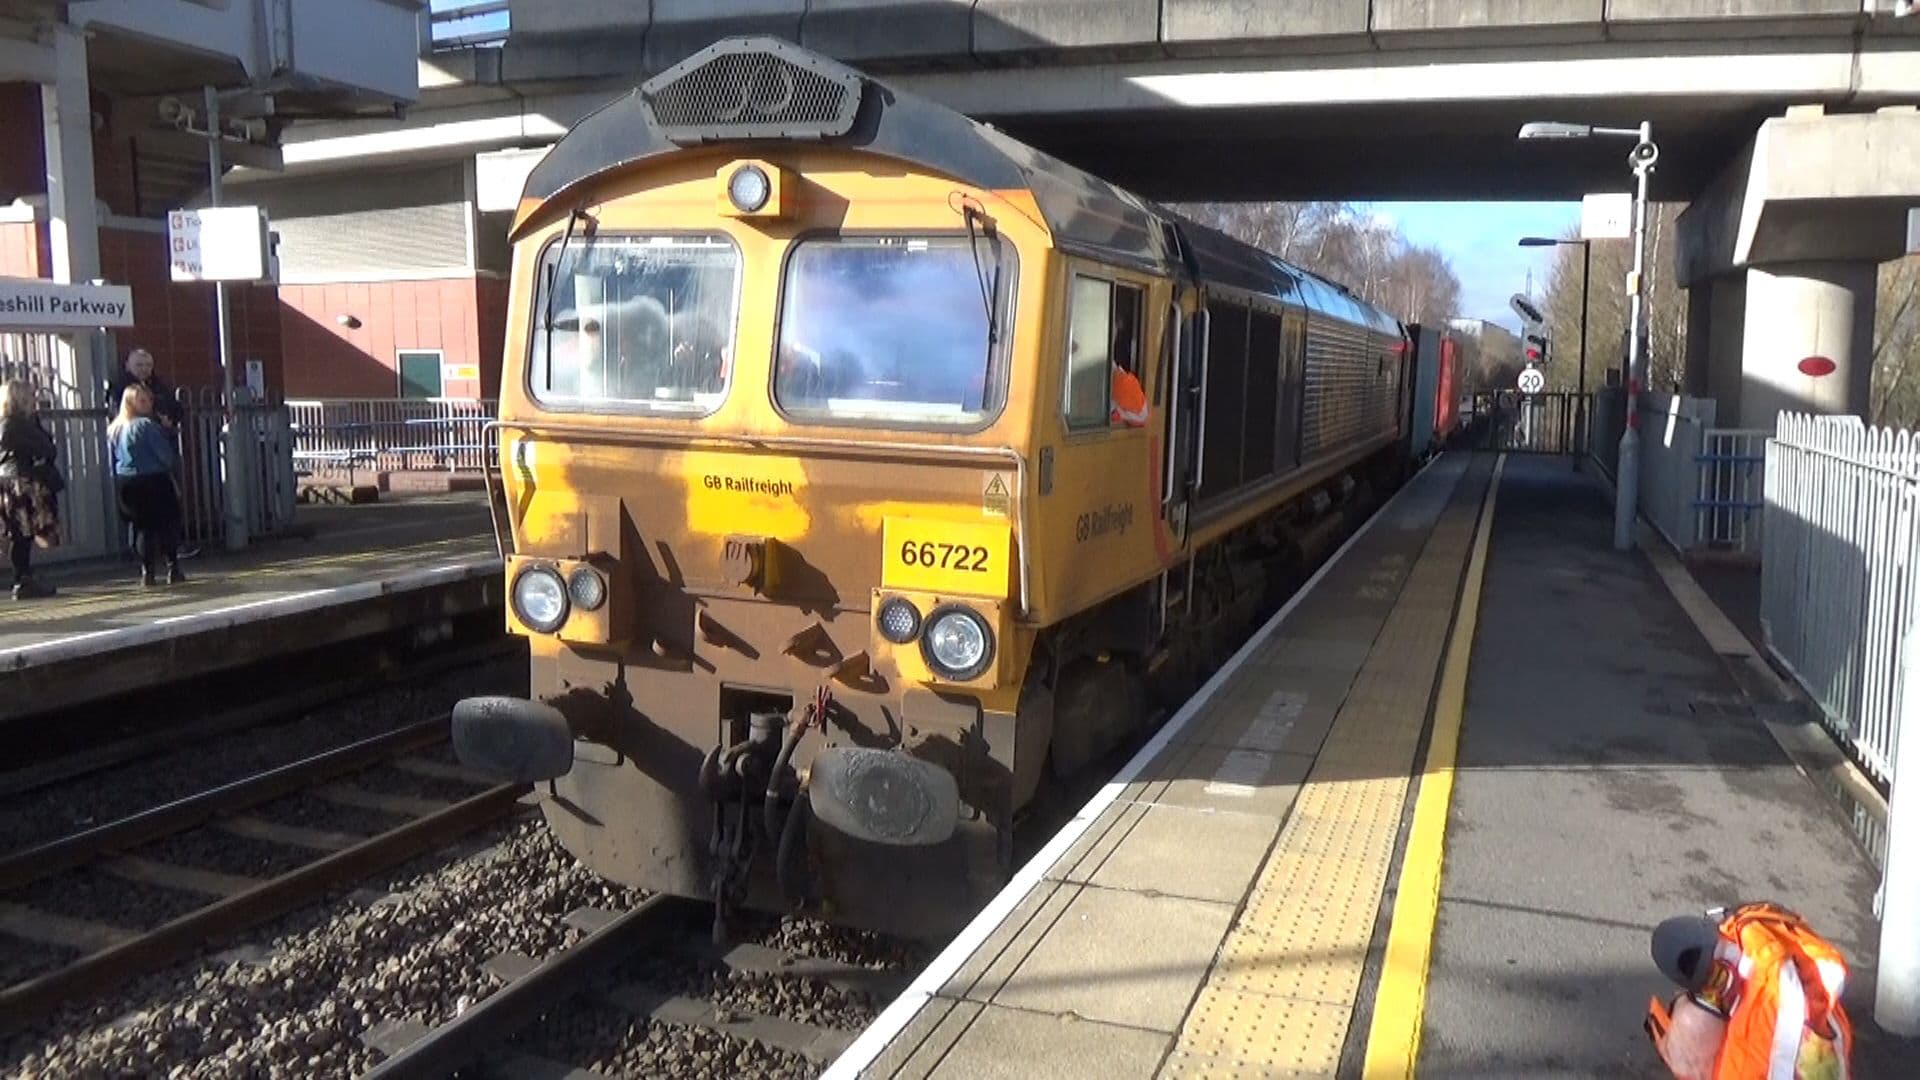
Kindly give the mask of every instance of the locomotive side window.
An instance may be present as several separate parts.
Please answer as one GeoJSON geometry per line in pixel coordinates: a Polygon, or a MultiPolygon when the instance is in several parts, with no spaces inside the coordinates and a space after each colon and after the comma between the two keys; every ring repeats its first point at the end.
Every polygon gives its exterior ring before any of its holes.
{"type": "Polygon", "coordinates": [[[1004,400],[1006,375],[1002,358],[1010,324],[1003,311],[1012,287],[1013,252],[995,240],[976,245],[965,238],[874,237],[803,241],[794,249],[787,267],[774,373],[774,400],[789,414],[802,419],[899,422],[908,425],[978,425],[999,412],[1004,400]]]}
{"type": "Polygon", "coordinates": [[[529,355],[529,386],[536,400],[548,405],[704,414],[713,411],[724,396],[734,353],[740,272],[740,254],[722,237],[575,236],[548,244],[541,261],[529,355]]]}
{"type": "Polygon", "coordinates": [[[1141,379],[1142,289],[1076,274],[1071,287],[1064,413],[1070,429],[1096,429],[1115,423],[1112,395],[1116,368],[1134,380],[1141,379]]]}

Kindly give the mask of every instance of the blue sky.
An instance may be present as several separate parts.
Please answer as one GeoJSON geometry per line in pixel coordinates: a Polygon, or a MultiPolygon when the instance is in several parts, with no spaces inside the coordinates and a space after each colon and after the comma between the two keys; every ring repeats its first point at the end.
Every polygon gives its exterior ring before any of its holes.
{"type": "Polygon", "coordinates": [[[1509,296],[1526,288],[1528,269],[1532,270],[1535,296],[1542,294],[1553,258],[1554,248],[1519,248],[1516,241],[1527,235],[1557,236],[1580,222],[1579,202],[1382,202],[1369,205],[1370,212],[1393,219],[1410,242],[1435,246],[1448,256],[1462,285],[1462,315],[1481,318],[1516,329],[1519,322],[1507,305],[1509,296]]]}

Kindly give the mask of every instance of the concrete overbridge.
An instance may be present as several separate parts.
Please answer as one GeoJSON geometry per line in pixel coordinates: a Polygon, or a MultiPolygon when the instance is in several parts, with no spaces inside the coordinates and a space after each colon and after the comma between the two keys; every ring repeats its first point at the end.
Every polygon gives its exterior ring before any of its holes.
{"type": "MultiPolygon", "coordinates": [[[[531,162],[573,123],[609,99],[725,35],[779,35],[973,116],[1149,197],[1170,201],[1332,198],[1561,199],[1630,186],[1622,141],[1515,142],[1520,124],[1545,118],[1630,127],[1650,120],[1661,149],[1653,197],[1696,202],[1684,235],[1681,280],[1746,282],[1755,266],[1799,267],[1767,279],[1764,319],[1729,287],[1698,290],[1688,389],[1724,398],[1723,422],[1764,425],[1778,406],[1857,411],[1865,405],[1864,331],[1871,326],[1873,266],[1900,252],[1906,206],[1920,203],[1920,172],[1900,165],[1899,148],[1920,145],[1920,19],[1902,18],[1898,0],[1158,0],[585,0],[507,0],[510,27],[492,43],[424,53],[419,104],[403,118],[308,124],[287,133],[284,173],[263,180],[255,197],[290,225],[283,257],[299,264],[299,219],[338,194],[371,214],[385,187],[404,200],[430,188],[459,203],[475,241],[424,262],[467,266],[473,274],[504,270],[503,219],[531,162]],[[1825,191],[1782,187],[1782,154],[1818,151],[1809,168],[1852,179],[1825,191]],[[1773,367],[1816,354],[1835,360],[1836,374],[1815,387],[1778,372],[1746,373],[1748,354],[1773,367]],[[369,170],[409,179],[383,186],[369,170]],[[1780,391],[1739,392],[1755,380],[1780,391]]],[[[314,271],[334,280],[351,269],[330,262],[314,271]]]]}

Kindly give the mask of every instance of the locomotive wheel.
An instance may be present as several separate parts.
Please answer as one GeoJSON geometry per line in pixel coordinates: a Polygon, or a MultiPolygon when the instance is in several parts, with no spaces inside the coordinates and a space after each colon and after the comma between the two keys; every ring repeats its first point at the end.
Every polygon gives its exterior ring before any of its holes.
{"type": "Polygon", "coordinates": [[[1046,771],[1046,758],[1055,728],[1055,695],[1036,667],[1029,675],[1018,702],[1016,717],[1017,730],[1014,756],[1013,805],[1022,808],[1032,799],[1043,781],[1046,771]]]}
{"type": "Polygon", "coordinates": [[[1070,662],[1060,676],[1054,692],[1054,728],[1050,762],[1056,779],[1071,778],[1144,724],[1146,713],[1144,687],[1124,662],[1114,659],[1104,662],[1092,656],[1070,662]]]}

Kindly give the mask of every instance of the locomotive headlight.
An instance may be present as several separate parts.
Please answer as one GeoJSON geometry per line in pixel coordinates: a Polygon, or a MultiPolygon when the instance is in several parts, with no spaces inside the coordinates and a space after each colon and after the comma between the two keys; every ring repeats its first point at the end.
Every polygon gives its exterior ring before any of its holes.
{"type": "Polygon", "coordinates": [[[575,569],[569,576],[567,582],[567,591],[573,604],[586,611],[596,610],[606,601],[607,587],[605,580],[594,570],[585,566],[575,569]]]}
{"type": "Polygon", "coordinates": [[[565,623],[569,609],[568,588],[557,572],[548,567],[534,566],[523,570],[515,580],[511,590],[511,600],[516,614],[524,625],[543,633],[554,633],[565,623]]]}
{"type": "Polygon", "coordinates": [[[958,682],[974,679],[986,671],[992,661],[994,648],[992,631],[978,615],[965,607],[947,606],[935,610],[930,616],[921,643],[922,653],[930,668],[942,678],[958,682]]]}
{"type": "Polygon", "coordinates": [[[727,186],[729,198],[735,208],[744,213],[755,213],[765,207],[771,195],[771,182],[766,173],[757,165],[744,165],[734,171],[729,178],[727,186]]]}
{"type": "Polygon", "coordinates": [[[908,643],[918,635],[921,627],[921,615],[911,602],[902,597],[894,597],[885,601],[879,609],[877,621],[879,632],[884,639],[896,645],[908,643]]]}

